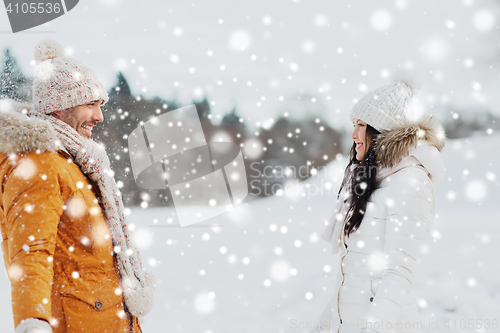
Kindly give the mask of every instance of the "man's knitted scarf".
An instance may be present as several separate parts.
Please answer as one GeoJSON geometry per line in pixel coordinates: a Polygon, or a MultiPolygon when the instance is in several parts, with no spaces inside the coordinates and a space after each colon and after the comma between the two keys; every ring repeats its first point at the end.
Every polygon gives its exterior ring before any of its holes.
{"type": "Polygon", "coordinates": [[[151,310],[153,303],[154,286],[155,280],[152,273],[143,271],[139,252],[133,244],[124,216],[124,206],[110,166],[110,161],[104,149],[93,140],[84,138],[73,128],[64,122],[52,116],[44,114],[33,109],[28,111],[27,116],[42,119],[50,123],[56,132],[59,140],[58,144],[62,144],[67,151],[71,154],[83,173],[91,179],[97,185],[100,192],[101,205],[108,225],[111,231],[113,246],[118,259],[118,268],[122,281],[123,293],[126,307],[135,316],[143,316],[151,310]]]}

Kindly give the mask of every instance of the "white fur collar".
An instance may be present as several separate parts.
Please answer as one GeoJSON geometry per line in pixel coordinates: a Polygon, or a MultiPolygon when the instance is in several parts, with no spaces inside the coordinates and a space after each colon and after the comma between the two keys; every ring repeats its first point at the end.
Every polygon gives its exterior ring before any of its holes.
{"type": "Polygon", "coordinates": [[[2,99],[0,102],[0,153],[10,154],[11,153],[20,153],[32,151],[56,151],[58,150],[56,133],[51,125],[43,120],[30,118],[25,113],[33,108],[33,104],[22,103],[9,99],[2,99]]]}

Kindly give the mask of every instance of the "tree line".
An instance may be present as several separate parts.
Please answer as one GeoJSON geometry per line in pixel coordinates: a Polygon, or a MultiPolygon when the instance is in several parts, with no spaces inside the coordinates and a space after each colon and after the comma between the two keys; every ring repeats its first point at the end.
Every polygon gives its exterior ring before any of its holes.
{"type": "MultiPolygon", "coordinates": [[[[262,128],[257,132],[251,133],[235,107],[223,116],[222,121],[218,124],[214,124],[209,100],[205,97],[202,101],[194,101],[207,142],[215,141],[220,133],[230,137],[232,142],[242,147],[249,188],[250,199],[264,197],[275,194],[277,189],[284,188],[288,180],[301,181],[308,178],[314,173],[313,169],[320,169],[333,160],[342,150],[342,140],[346,133],[332,128],[322,119],[316,117],[299,121],[283,116],[278,117],[269,129],[262,128]],[[256,139],[262,151],[257,156],[245,154],[244,144],[256,143],[256,139]],[[301,172],[286,172],[300,169],[301,172]],[[278,172],[269,172],[270,169],[278,172]]],[[[170,190],[147,190],[138,188],[133,177],[128,150],[128,136],[140,123],[183,106],[175,100],[170,100],[159,97],[149,99],[133,95],[124,73],[118,72],[115,85],[109,90],[109,101],[103,108],[104,122],[93,129],[93,139],[105,145],[126,207],[143,206],[173,206],[170,190]]],[[[3,56],[3,65],[0,74],[0,98],[6,97],[25,102],[32,102],[32,83],[33,79],[24,75],[10,51],[6,49],[3,56]]]]}

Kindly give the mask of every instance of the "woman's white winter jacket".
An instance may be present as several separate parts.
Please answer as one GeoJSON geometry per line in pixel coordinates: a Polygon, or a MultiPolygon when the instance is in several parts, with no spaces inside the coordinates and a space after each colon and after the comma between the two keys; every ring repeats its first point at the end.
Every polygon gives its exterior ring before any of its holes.
{"type": "Polygon", "coordinates": [[[445,136],[442,126],[433,118],[424,117],[417,122],[405,121],[393,129],[378,136],[376,152],[382,166],[391,167],[396,171],[382,180],[381,187],[372,193],[362,222],[357,231],[346,238],[342,229],[340,233],[339,262],[338,273],[333,296],[311,332],[337,332],[342,333],[353,332],[360,333],[369,328],[366,332],[390,333],[423,332],[424,323],[420,322],[415,297],[412,290],[417,273],[421,245],[427,240],[435,215],[435,202],[434,185],[443,179],[444,167],[440,152],[444,146],[445,136]],[[407,163],[409,158],[417,163],[407,163]]]}

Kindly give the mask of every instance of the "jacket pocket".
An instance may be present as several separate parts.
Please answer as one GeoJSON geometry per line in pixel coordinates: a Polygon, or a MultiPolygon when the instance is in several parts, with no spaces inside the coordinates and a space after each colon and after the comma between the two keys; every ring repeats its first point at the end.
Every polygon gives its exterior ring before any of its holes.
{"type": "Polygon", "coordinates": [[[108,331],[109,332],[129,332],[129,315],[124,311],[123,298],[121,294],[117,295],[112,289],[107,291],[98,291],[72,292],[62,294],[62,306],[68,333],[77,332],[84,332],[95,333],[108,331]]]}
{"type": "Polygon", "coordinates": [[[85,303],[91,307],[95,310],[105,310],[112,306],[117,304],[123,302],[123,297],[121,293],[117,295],[114,290],[108,290],[104,291],[78,291],[66,293],[62,294],[64,298],[72,298],[76,299],[85,303]]]}

